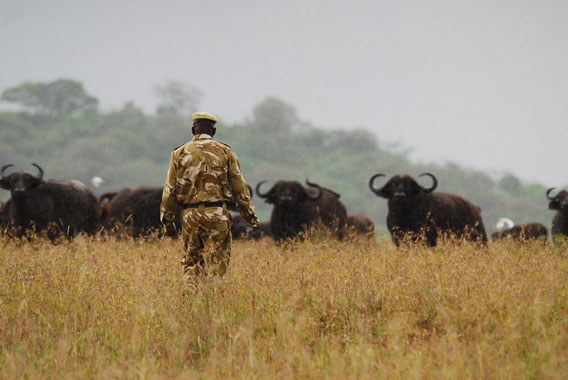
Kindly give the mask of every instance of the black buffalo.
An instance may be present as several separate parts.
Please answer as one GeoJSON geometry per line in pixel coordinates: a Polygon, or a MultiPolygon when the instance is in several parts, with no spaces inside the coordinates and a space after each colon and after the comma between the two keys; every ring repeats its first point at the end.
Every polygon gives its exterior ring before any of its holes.
{"type": "Polygon", "coordinates": [[[346,220],[346,224],[348,231],[352,234],[357,235],[361,235],[369,237],[374,237],[376,233],[375,228],[373,221],[369,218],[365,216],[357,214],[348,214],[346,220]]]}
{"type": "Polygon", "coordinates": [[[258,240],[266,236],[270,236],[270,223],[260,223],[256,230],[246,224],[242,217],[238,214],[233,214],[232,217],[231,233],[233,239],[251,238],[255,240],[258,240]]]}
{"type": "Polygon", "coordinates": [[[247,236],[248,236],[248,227],[244,220],[241,216],[237,214],[238,215],[232,215],[231,234],[233,239],[241,239],[247,236]]]}
{"type": "MultiPolygon", "coordinates": [[[[156,233],[160,234],[162,230],[162,225],[160,219],[160,209],[163,187],[127,187],[118,192],[104,193],[99,198],[99,202],[102,208],[102,215],[101,220],[105,231],[110,231],[114,230],[125,233],[134,237],[146,236],[152,233],[156,233]]],[[[176,218],[176,226],[180,231],[180,216],[181,208],[178,208],[176,218]]]]}
{"type": "Polygon", "coordinates": [[[547,190],[546,195],[549,201],[549,209],[556,210],[556,214],[553,219],[551,231],[553,236],[560,235],[568,236],[568,191],[564,190],[560,191],[556,196],[552,197],[550,194],[555,188],[551,188],[547,190]]]}
{"type": "Polygon", "coordinates": [[[6,175],[5,170],[14,165],[4,165],[0,172],[0,187],[11,191],[11,198],[6,208],[8,226],[19,238],[28,232],[47,232],[49,238],[54,239],[62,234],[70,238],[79,232],[85,232],[89,234],[96,234],[99,221],[100,213],[96,197],[84,184],[75,180],[59,181],[51,180],[43,181],[44,170],[34,162],[33,166],[39,170],[39,174],[35,176],[21,171],[6,175]]]}
{"type": "Polygon", "coordinates": [[[508,239],[519,241],[542,240],[546,241],[548,237],[548,231],[546,227],[540,223],[529,223],[525,224],[519,225],[506,230],[494,232],[491,236],[493,240],[508,239]]]}
{"type": "Polygon", "coordinates": [[[7,226],[9,218],[8,217],[8,210],[10,203],[10,201],[9,201],[5,203],[0,201],[0,228],[2,229],[6,226],[7,226]]]}
{"type": "Polygon", "coordinates": [[[109,215],[110,217],[110,203],[114,197],[119,193],[117,192],[108,192],[101,195],[100,195],[98,199],[98,203],[101,208],[101,221],[105,220],[109,215]]]}
{"type": "Polygon", "coordinates": [[[258,183],[256,187],[256,192],[259,197],[264,198],[267,203],[274,205],[270,222],[270,234],[277,240],[296,237],[310,227],[316,225],[320,222],[339,237],[343,239],[346,216],[346,208],[339,199],[339,194],[313,183],[306,181],[309,188],[304,188],[299,182],[280,180],[268,191],[264,193],[259,189],[265,181],[258,183]]]}
{"type": "Polygon", "coordinates": [[[429,246],[435,246],[440,234],[448,234],[474,241],[488,242],[481,215],[480,208],[474,205],[466,199],[458,195],[443,193],[434,193],[438,183],[436,177],[430,173],[425,173],[420,176],[428,176],[432,178],[434,184],[429,188],[425,188],[419,185],[414,179],[407,175],[397,175],[391,178],[383,187],[378,189],[374,187],[375,178],[384,177],[384,174],[376,174],[369,179],[369,187],[376,195],[388,199],[388,205],[387,226],[395,244],[399,245],[406,237],[414,241],[424,238],[429,246]]]}
{"type": "Polygon", "coordinates": [[[250,235],[253,239],[258,240],[264,237],[268,237],[272,236],[271,233],[271,227],[270,222],[264,222],[259,224],[257,229],[255,230],[250,231],[250,235]]]}

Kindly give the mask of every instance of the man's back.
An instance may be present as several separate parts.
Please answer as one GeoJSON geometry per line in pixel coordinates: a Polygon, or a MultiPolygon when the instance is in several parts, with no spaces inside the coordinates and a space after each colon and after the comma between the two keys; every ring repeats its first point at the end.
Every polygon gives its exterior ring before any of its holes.
{"type": "Polygon", "coordinates": [[[175,172],[177,183],[177,199],[179,203],[188,204],[222,201],[228,202],[232,200],[232,194],[228,179],[229,164],[231,152],[229,147],[217,141],[212,140],[210,136],[202,134],[173,151],[173,158],[176,163],[175,172]]]}

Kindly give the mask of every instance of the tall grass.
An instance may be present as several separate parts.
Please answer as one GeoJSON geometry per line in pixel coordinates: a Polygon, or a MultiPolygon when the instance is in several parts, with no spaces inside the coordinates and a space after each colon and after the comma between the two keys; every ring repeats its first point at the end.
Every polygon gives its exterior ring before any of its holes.
{"type": "Polygon", "coordinates": [[[317,240],[276,245],[270,241],[234,243],[230,268],[224,282],[203,281],[195,294],[184,283],[181,265],[181,241],[88,240],[80,238],[57,245],[40,241],[24,243],[5,242],[0,255],[0,378],[120,378],[173,377],[196,378],[451,378],[567,378],[568,372],[568,253],[565,249],[500,242],[483,249],[475,245],[446,242],[433,249],[418,246],[398,248],[387,242],[317,240]]]}

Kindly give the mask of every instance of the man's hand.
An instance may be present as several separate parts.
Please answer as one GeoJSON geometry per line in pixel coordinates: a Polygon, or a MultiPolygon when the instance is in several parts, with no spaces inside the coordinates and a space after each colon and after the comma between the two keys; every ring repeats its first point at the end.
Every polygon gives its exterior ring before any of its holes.
{"type": "Polygon", "coordinates": [[[171,238],[177,239],[178,235],[178,233],[177,229],[174,224],[169,224],[164,226],[164,235],[171,238]]]}
{"type": "Polygon", "coordinates": [[[261,236],[257,224],[253,224],[248,227],[247,229],[248,235],[252,238],[256,240],[258,240],[261,236]]]}
{"type": "Polygon", "coordinates": [[[250,232],[254,232],[254,233],[258,232],[258,225],[256,224],[249,224],[246,228],[247,232],[252,233],[250,232]]]}

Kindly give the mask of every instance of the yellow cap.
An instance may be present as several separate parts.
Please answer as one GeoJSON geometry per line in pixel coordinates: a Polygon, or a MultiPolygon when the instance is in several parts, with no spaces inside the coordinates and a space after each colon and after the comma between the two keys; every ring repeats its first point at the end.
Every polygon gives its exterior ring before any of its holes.
{"type": "Polygon", "coordinates": [[[213,115],[209,113],[205,112],[194,112],[192,116],[192,120],[194,123],[198,120],[202,120],[203,119],[212,121],[216,123],[218,122],[218,119],[213,115]]]}

